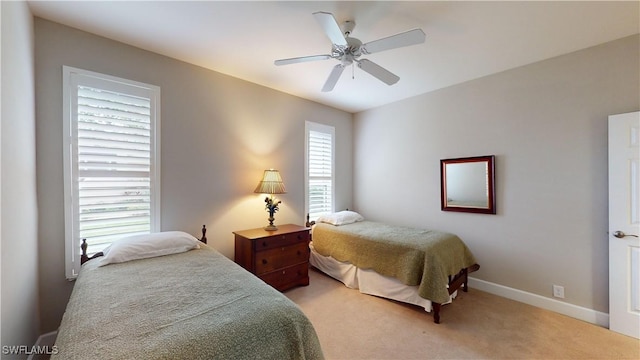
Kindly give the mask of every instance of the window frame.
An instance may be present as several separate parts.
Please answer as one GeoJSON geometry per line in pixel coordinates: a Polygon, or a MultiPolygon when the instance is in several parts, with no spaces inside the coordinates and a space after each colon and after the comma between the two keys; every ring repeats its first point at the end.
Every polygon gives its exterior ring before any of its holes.
{"type": "Polygon", "coordinates": [[[65,228],[65,275],[67,279],[72,280],[76,278],[80,270],[81,242],[79,229],[80,217],[77,199],[78,190],[78,163],[76,153],[78,146],[78,86],[82,85],[144,97],[150,99],[150,116],[151,128],[150,139],[151,143],[150,148],[151,157],[150,162],[150,232],[161,231],[160,193],[160,169],[161,159],[160,142],[161,136],[160,87],[131,80],[67,66],[63,66],[63,126],[64,206],[65,228]]]}
{"type": "MultiPolygon", "coordinates": [[[[335,212],[336,192],[335,179],[336,175],[335,171],[336,165],[335,161],[336,155],[335,149],[336,145],[335,127],[310,121],[306,121],[305,124],[305,178],[305,211],[307,215],[309,215],[310,203],[309,194],[310,196],[310,184],[309,165],[309,148],[310,142],[309,140],[311,131],[320,132],[331,135],[331,207],[331,212],[335,212]]],[[[318,218],[310,218],[309,221],[314,221],[318,218]]]]}

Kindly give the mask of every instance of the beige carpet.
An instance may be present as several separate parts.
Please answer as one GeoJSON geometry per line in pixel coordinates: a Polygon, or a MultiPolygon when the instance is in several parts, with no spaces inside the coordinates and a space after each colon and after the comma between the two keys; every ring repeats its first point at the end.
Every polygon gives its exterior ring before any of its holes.
{"type": "Polygon", "coordinates": [[[417,307],[362,294],[315,270],[310,271],[310,286],[290,289],[285,294],[299,305],[313,323],[327,359],[640,359],[640,341],[576,319],[473,289],[466,293],[461,293],[452,304],[444,306],[441,313],[441,324],[434,324],[432,315],[417,307]]]}

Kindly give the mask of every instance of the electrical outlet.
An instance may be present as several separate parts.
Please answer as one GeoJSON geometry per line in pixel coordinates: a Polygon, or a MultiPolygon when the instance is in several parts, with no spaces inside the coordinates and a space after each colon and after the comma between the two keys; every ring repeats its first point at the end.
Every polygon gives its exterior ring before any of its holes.
{"type": "Polygon", "coordinates": [[[564,298],[564,287],[562,286],[557,285],[553,285],[553,296],[559,298],[564,298]]]}

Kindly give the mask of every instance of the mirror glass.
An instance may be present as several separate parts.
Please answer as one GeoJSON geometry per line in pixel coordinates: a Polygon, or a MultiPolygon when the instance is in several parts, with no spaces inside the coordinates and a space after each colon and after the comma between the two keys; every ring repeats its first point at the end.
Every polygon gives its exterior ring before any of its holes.
{"type": "Polygon", "coordinates": [[[494,167],[494,155],[484,156],[441,160],[441,207],[443,211],[453,211],[495,214],[494,167]]]}

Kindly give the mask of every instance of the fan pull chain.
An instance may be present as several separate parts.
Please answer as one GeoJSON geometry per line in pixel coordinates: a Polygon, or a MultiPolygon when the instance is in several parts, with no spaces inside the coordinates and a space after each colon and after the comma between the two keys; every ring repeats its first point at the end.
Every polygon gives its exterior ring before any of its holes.
{"type": "Polygon", "coordinates": [[[355,65],[352,65],[352,79],[355,79],[355,65]]]}

